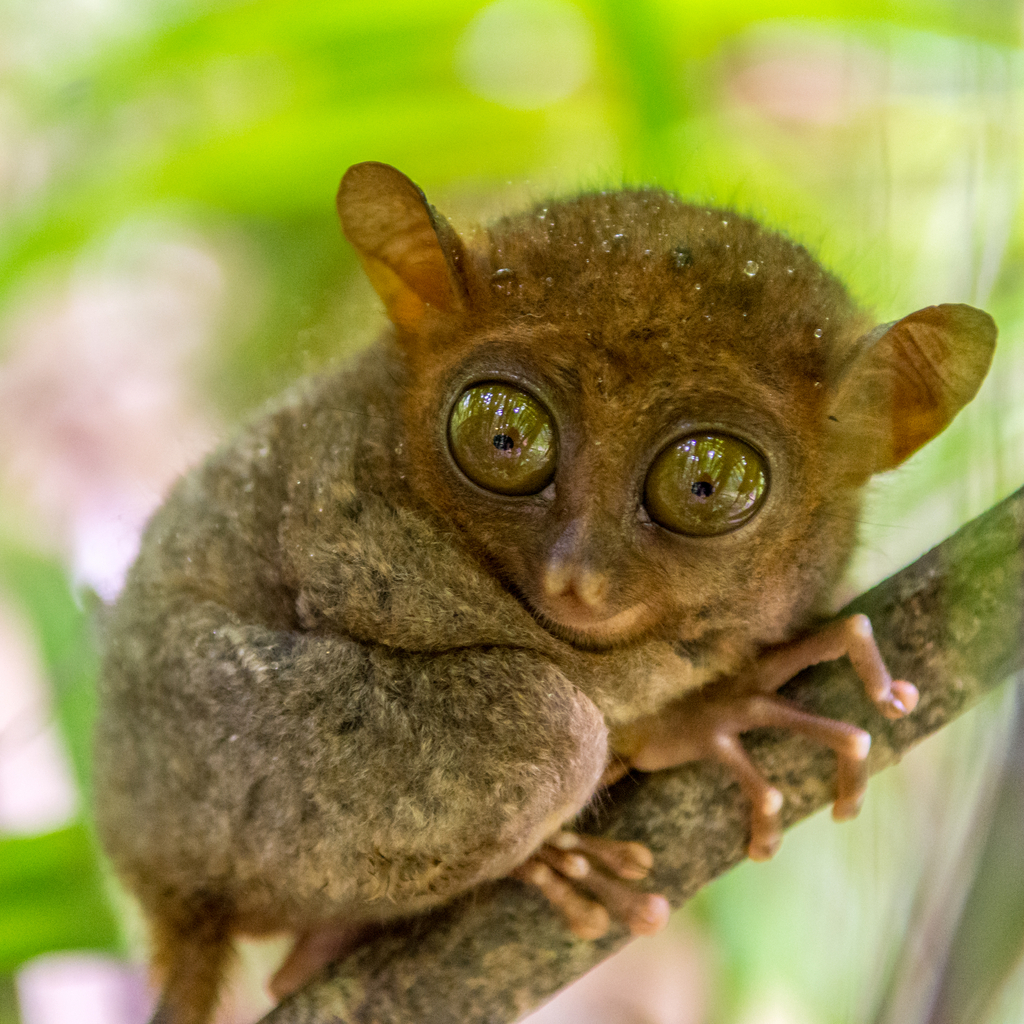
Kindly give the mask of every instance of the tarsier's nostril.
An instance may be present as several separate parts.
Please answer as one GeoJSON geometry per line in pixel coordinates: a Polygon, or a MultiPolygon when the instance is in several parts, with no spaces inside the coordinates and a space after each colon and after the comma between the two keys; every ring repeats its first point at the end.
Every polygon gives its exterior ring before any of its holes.
{"type": "Polygon", "coordinates": [[[553,561],[546,569],[543,578],[544,595],[552,599],[567,597],[573,597],[594,611],[604,608],[609,588],[608,576],[572,562],[553,561]]]}

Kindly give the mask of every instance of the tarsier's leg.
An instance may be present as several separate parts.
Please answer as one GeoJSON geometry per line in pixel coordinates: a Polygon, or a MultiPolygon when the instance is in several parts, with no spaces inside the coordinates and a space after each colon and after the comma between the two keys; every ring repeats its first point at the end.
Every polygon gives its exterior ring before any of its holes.
{"type": "Polygon", "coordinates": [[[161,998],[150,1024],[205,1024],[210,1018],[217,1000],[220,982],[231,954],[230,937],[221,920],[215,915],[197,915],[192,921],[181,924],[172,924],[158,916],[153,918],[152,939],[152,957],[154,972],[160,977],[162,991],[161,998]]]}
{"type": "Polygon", "coordinates": [[[866,786],[865,762],[870,746],[870,734],[854,726],[803,711],[774,692],[805,667],[848,655],[868,694],[884,716],[895,719],[913,710],[919,697],[915,686],[905,681],[892,679],[877,648],[868,618],[859,614],[829,624],[814,633],[766,653],[747,676],[712,692],[698,691],[670,705],[664,712],[631,726],[629,766],[643,770],[654,770],[697,760],[714,760],[730,768],[751,805],[751,837],[748,853],[755,860],[772,856],[781,841],[781,794],[767,782],[751,762],[738,738],[741,733],[755,728],[773,726],[796,732],[835,750],[838,760],[837,796],[832,815],[841,820],[857,814],[866,786]]]}
{"type": "Polygon", "coordinates": [[[537,853],[511,873],[512,877],[536,886],[553,905],[563,913],[571,931],[581,938],[599,938],[607,932],[612,918],[626,925],[633,935],[654,934],[667,924],[670,909],[667,901],[662,895],[640,892],[627,883],[645,878],[653,864],[653,856],[647,848],[638,843],[617,841],[562,831],[551,838],[537,853]]]}

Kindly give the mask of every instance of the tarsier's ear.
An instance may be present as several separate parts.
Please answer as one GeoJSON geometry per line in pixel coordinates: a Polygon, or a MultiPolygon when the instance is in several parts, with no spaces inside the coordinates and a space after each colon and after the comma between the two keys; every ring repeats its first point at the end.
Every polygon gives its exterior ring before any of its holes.
{"type": "Polygon", "coordinates": [[[997,336],[996,324],[987,313],[963,304],[945,304],[924,308],[892,324],[882,325],[860,339],[836,377],[830,418],[852,443],[851,456],[868,474],[894,468],[941,431],[975,395],[989,367],[997,336]]]}
{"type": "Polygon", "coordinates": [[[337,205],[344,233],[355,248],[373,286],[385,304],[389,318],[399,327],[415,331],[429,306],[446,311],[459,308],[463,300],[461,269],[463,250],[458,236],[443,217],[430,206],[421,190],[407,177],[391,166],[374,161],[351,166],[342,179],[337,198],[337,205]]]}

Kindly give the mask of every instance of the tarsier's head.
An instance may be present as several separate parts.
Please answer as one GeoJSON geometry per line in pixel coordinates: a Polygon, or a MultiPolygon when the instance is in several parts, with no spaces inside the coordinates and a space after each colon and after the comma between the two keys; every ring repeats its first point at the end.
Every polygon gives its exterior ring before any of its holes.
{"type": "Polygon", "coordinates": [[[536,207],[460,237],[407,177],[387,165],[366,162],[347,171],[337,198],[343,227],[387,309],[407,372],[402,409],[406,475],[416,496],[455,526],[481,558],[552,632],[581,645],[600,647],[654,635],[694,644],[740,624],[767,640],[780,635],[835,582],[852,545],[861,487],[872,474],[895,466],[945,427],[976,391],[990,363],[997,330],[989,315],[964,305],[933,306],[876,328],[803,248],[735,214],[686,204],[670,194],[650,189],[593,193],[536,207]]]}

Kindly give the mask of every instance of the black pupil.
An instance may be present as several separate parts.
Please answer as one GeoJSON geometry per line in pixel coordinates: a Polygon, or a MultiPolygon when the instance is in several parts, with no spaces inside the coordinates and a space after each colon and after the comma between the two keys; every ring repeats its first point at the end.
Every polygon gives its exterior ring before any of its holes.
{"type": "Polygon", "coordinates": [[[508,451],[515,447],[515,440],[510,436],[504,433],[500,433],[493,436],[493,444],[495,448],[501,451],[508,451]]]}
{"type": "MultiPolygon", "coordinates": [[[[700,498],[708,498],[714,493],[714,485],[708,481],[695,481],[691,486],[691,493],[700,498]]],[[[497,437],[494,442],[497,444],[497,437]]]]}

